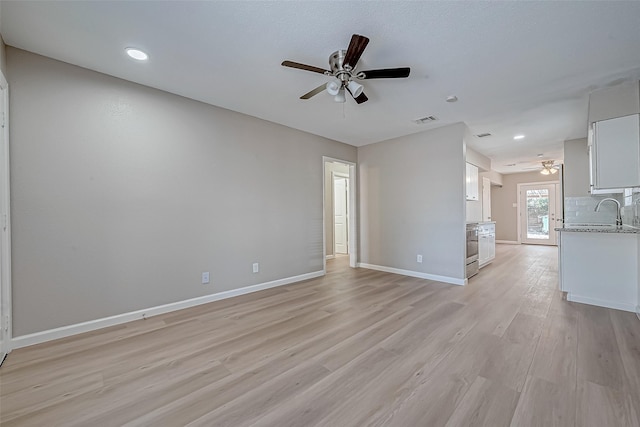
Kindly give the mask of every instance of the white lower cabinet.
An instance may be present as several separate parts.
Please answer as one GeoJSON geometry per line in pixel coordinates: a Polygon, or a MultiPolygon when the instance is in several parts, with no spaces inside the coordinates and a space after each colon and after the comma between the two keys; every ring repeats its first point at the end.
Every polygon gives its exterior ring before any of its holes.
{"type": "Polygon", "coordinates": [[[638,304],[638,248],[640,247],[638,234],[624,233],[571,232],[561,231],[559,249],[560,259],[560,290],[567,292],[567,300],[593,305],[634,312],[638,304]]]}
{"type": "Polygon", "coordinates": [[[478,249],[479,267],[483,267],[491,262],[495,259],[495,223],[479,223],[478,244],[478,249]]]}

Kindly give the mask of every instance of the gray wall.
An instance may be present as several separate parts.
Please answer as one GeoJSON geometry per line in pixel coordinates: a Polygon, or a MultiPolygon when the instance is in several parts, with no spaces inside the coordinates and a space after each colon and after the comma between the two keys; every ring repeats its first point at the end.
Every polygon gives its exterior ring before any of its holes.
{"type": "Polygon", "coordinates": [[[360,262],[462,279],[464,275],[465,179],[465,162],[463,136],[466,126],[462,124],[457,124],[358,148],[360,233],[360,262]],[[416,263],[416,254],[423,254],[423,264],[416,263]]]}
{"type": "Polygon", "coordinates": [[[543,175],[537,172],[532,172],[508,174],[503,174],[503,187],[491,187],[492,220],[496,221],[496,240],[513,241],[518,241],[517,224],[517,208],[512,205],[518,202],[517,184],[550,181],[562,181],[560,173],[553,175],[543,175]]]}
{"type": "Polygon", "coordinates": [[[11,87],[12,232],[14,337],[21,335],[320,270],[323,265],[322,240],[322,155],[353,161],[358,157],[354,147],[62,63],[8,47],[8,77],[11,87]],[[201,271],[211,271],[211,285],[200,284],[201,271]],[[251,263],[260,262],[260,274],[251,274],[251,263]]]}
{"type": "Polygon", "coordinates": [[[586,197],[590,196],[589,159],[587,141],[586,137],[581,139],[569,140],[564,142],[564,179],[564,197],[586,197]]]}

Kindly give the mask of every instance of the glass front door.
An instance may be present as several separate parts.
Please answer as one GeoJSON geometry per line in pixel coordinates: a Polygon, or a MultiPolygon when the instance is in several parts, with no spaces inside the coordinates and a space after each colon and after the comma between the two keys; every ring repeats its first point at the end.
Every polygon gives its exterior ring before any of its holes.
{"type": "Polygon", "coordinates": [[[521,239],[522,243],[552,245],[556,245],[556,233],[554,229],[556,222],[556,206],[555,184],[539,184],[537,185],[522,185],[520,189],[520,225],[521,239]]]}

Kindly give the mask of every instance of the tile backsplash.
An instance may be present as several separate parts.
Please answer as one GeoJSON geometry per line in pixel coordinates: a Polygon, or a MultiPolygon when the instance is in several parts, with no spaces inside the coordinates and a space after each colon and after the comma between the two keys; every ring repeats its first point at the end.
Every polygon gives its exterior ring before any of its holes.
{"type": "MultiPolygon", "coordinates": [[[[603,199],[609,197],[618,200],[624,207],[622,211],[624,224],[633,225],[634,214],[637,205],[635,205],[628,200],[621,194],[615,194],[611,195],[598,195],[583,197],[565,197],[564,205],[564,224],[615,224],[616,216],[616,204],[612,202],[606,202],[602,204],[598,213],[594,210],[598,202],[603,199]],[[624,206],[626,201],[630,206],[624,206]]],[[[640,197],[640,193],[635,193],[630,196],[632,201],[636,200],[640,197]]]]}

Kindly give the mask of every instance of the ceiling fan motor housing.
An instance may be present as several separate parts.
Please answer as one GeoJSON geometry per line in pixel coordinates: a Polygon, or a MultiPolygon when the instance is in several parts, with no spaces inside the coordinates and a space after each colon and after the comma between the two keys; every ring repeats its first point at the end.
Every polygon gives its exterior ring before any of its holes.
{"type": "Polygon", "coordinates": [[[352,79],[352,73],[353,69],[345,69],[344,64],[344,59],[346,55],[346,50],[339,50],[330,55],[329,62],[330,68],[332,75],[340,80],[345,84],[352,79]]]}

